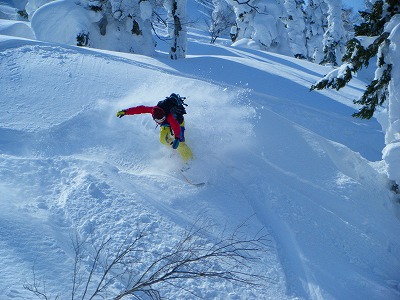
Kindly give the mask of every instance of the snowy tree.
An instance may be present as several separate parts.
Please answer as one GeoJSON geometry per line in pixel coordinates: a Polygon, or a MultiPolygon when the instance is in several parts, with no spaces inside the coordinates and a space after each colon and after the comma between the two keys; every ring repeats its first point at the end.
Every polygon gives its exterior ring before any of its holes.
{"type": "Polygon", "coordinates": [[[309,0],[307,5],[305,9],[306,19],[306,36],[307,58],[311,61],[318,63],[322,61],[324,56],[323,53],[323,36],[328,26],[327,19],[328,7],[323,0],[309,0]]]}
{"type": "Polygon", "coordinates": [[[386,146],[383,152],[383,157],[387,164],[389,177],[400,183],[400,138],[399,134],[400,128],[399,78],[400,56],[399,44],[400,4],[397,0],[378,0],[373,5],[371,11],[360,12],[364,22],[355,26],[355,37],[347,45],[347,52],[343,58],[344,64],[339,68],[333,70],[310,88],[313,89],[334,88],[338,90],[346,85],[362,67],[367,67],[372,58],[377,58],[377,67],[375,73],[375,77],[367,87],[363,95],[354,103],[362,105],[361,110],[352,116],[368,119],[372,117],[378,106],[387,105],[387,121],[380,121],[386,127],[386,146]],[[385,103],[389,98],[389,104],[385,103]]]}
{"type": "Polygon", "coordinates": [[[40,0],[29,0],[26,11],[31,12],[28,8],[35,9],[35,13],[32,17],[31,23],[32,28],[35,32],[38,39],[43,40],[111,50],[149,55],[153,55],[155,48],[155,44],[153,39],[151,21],[153,9],[152,0],[102,0],[54,1],[44,6],[37,7],[32,4],[40,0]],[[54,11],[66,11],[64,19],[53,18],[54,11]]]}
{"type": "Polygon", "coordinates": [[[354,24],[360,23],[361,21],[362,20],[358,19],[358,13],[356,16],[354,13],[353,8],[349,7],[343,7],[342,12],[343,27],[348,34],[353,35],[354,31],[354,24]]]}
{"type": "Polygon", "coordinates": [[[211,43],[214,43],[217,38],[228,29],[229,29],[234,25],[235,21],[235,15],[231,6],[224,0],[212,0],[213,8],[211,19],[210,27],[209,31],[211,36],[211,43]]]}
{"type": "Polygon", "coordinates": [[[324,34],[323,45],[324,58],[321,63],[326,64],[339,65],[342,61],[342,57],[345,52],[345,47],[347,39],[345,30],[343,25],[342,14],[342,4],[340,0],[325,0],[328,5],[328,28],[324,34]]]}
{"type": "MultiPolygon", "coordinates": [[[[391,32],[388,38],[390,42],[388,46],[386,57],[387,64],[392,66],[391,73],[391,78],[388,87],[388,106],[387,104],[388,119],[385,137],[385,142],[386,146],[383,150],[383,158],[387,166],[388,177],[396,182],[393,187],[396,192],[400,192],[398,184],[400,183],[400,14],[396,14],[386,26],[386,31],[391,32]]],[[[397,4],[397,11],[398,13],[400,8],[397,4]]]]}
{"type": "Polygon", "coordinates": [[[152,3],[148,0],[103,0],[99,1],[87,0],[81,0],[82,5],[88,9],[94,11],[97,16],[94,20],[97,27],[95,32],[90,32],[91,40],[90,45],[94,47],[118,51],[129,52],[148,55],[154,54],[155,45],[153,39],[151,25],[152,9],[152,3]]]}
{"type": "Polygon", "coordinates": [[[303,9],[304,4],[304,0],[285,0],[284,4],[288,15],[286,22],[289,38],[290,46],[295,57],[305,59],[307,56],[306,41],[305,32],[306,34],[305,21],[305,13],[303,9]]]}
{"type": "Polygon", "coordinates": [[[293,55],[289,47],[289,39],[285,25],[281,19],[282,18],[286,18],[286,13],[283,4],[278,0],[250,0],[246,1],[232,0],[226,0],[232,5],[233,5],[236,17],[236,25],[231,31],[231,36],[233,36],[235,41],[242,39],[249,39],[255,42],[261,50],[265,50],[279,53],[287,55],[293,55]]]}
{"type": "Polygon", "coordinates": [[[171,39],[170,53],[169,54],[171,59],[176,60],[176,59],[185,58],[187,49],[187,35],[186,12],[186,0],[164,0],[164,6],[167,11],[167,20],[169,35],[171,39]]]}
{"type": "Polygon", "coordinates": [[[234,7],[234,11],[236,16],[236,24],[231,30],[231,37],[233,42],[242,38],[251,38],[251,32],[252,28],[250,28],[250,21],[253,17],[253,11],[256,9],[250,4],[242,4],[237,1],[232,0],[227,2],[234,7]]]}

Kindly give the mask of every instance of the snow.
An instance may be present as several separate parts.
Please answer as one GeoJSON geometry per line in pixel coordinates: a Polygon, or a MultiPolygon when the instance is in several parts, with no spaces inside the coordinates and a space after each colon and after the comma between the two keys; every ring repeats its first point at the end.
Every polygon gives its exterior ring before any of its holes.
{"type": "Polygon", "coordinates": [[[146,20],[151,18],[153,11],[152,12],[152,7],[149,1],[143,1],[138,5],[140,5],[140,9],[141,17],[142,20],[146,20]]]}
{"type": "Polygon", "coordinates": [[[53,2],[55,0],[28,0],[25,6],[24,7],[28,15],[28,16],[32,16],[40,7],[45,5],[46,4],[53,2]]]}
{"type": "Polygon", "coordinates": [[[387,104],[388,112],[388,122],[386,130],[385,139],[386,146],[383,150],[383,158],[387,165],[387,171],[388,177],[397,183],[400,182],[400,168],[398,168],[400,161],[400,120],[399,116],[400,106],[400,95],[398,87],[400,80],[399,58],[400,48],[399,49],[400,41],[400,18],[396,16],[392,18],[392,19],[389,25],[391,32],[389,39],[391,42],[389,47],[388,60],[393,66],[391,77],[392,78],[388,88],[389,89],[390,101],[388,106],[387,104]],[[398,24],[395,27],[394,24],[398,24]]]}
{"type": "Polygon", "coordinates": [[[118,1],[112,1],[107,8],[108,12],[103,13],[89,8],[97,2],[86,2],[58,0],[47,3],[31,12],[31,25],[37,39],[44,41],[74,45],[77,45],[77,37],[84,37],[88,43],[83,43],[90,47],[115,51],[128,52],[150,55],[154,53],[154,43],[151,30],[148,19],[141,19],[149,17],[150,4],[145,1],[141,2],[140,6],[143,10],[141,16],[134,16],[137,18],[133,19],[135,10],[139,8],[139,4],[131,1],[126,1],[122,4],[118,1]],[[142,35],[132,35],[133,20],[138,23],[142,31],[142,35]]]}
{"type": "Polygon", "coordinates": [[[1,35],[5,35],[16,36],[30,39],[34,39],[35,38],[34,34],[31,29],[30,24],[30,23],[22,21],[18,21],[6,20],[0,19],[0,33],[1,35]]]}
{"type": "MultiPolygon", "coordinates": [[[[0,35],[0,106],[0,266],[3,273],[0,280],[0,299],[35,298],[22,285],[32,281],[32,267],[38,278],[45,280],[48,294],[70,297],[73,256],[71,237],[76,232],[80,237],[98,240],[113,236],[111,247],[116,248],[138,225],[146,227],[151,236],[144,241],[151,253],[141,259],[148,263],[182,236],[182,231],[200,218],[210,220],[229,232],[246,220],[249,235],[263,228],[269,236],[268,251],[260,255],[256,269],[270,278],[262,291],[233,285],[215,279],[190,281],[184,285],[205,299],[400,299],[400,229],[398,196],[392,193],[381,156],[385,136],[375,118],[368,121],[351,118],[354,108],[352,100],[361,95],[365,83],[358,78],[341,91],[309,92],[309,87],[331,69],[281,55],[245,48],[227,46],[229,42],[219,38],[217,45],[210,45],[208,36],[196,31],[190,31],[187,59],[175,61],[169,60],[167,52],[159,52],[153,57],[84,48],[0,35]],[[115,117],[117,110],[136,105],[153,105],[173,91],[187,97],[186,138],[195,155],[189,175],[207,182],[201,189],[187,184],[176,171],[183,165],[176,152],[160,144],[154,123],[148,115],[115,117]]],[[[170,299],[191,299],[195,297],[171,286],[162,288],[163,295],[170,299]]],[[[93,258],[89,254],[82,260],[88,265],[93,258]]],[[[116,282],[112,287],[116,289],[125,282],[116,282]]]]}
{"type": "Polygon", "coordinates": [[[94,15],[94,13],[91,14],[81,6],[73,2],[63,1],[54,1],[43,6],[36,10],[31,19],[32,29],[34,30],[36,37],[40,40],[76,45],[76,38],[81,32],[85,33],[81,28],[92,28],[90,15],[94,15]]]}

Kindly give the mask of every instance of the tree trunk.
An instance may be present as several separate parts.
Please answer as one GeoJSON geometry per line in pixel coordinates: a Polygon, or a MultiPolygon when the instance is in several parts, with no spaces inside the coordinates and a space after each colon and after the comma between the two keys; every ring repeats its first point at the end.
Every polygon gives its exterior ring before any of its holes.
{"type": "Polygon", "coordinates": [[[167,0],[166,7],[168,11],[169,20],[168,25],[169,23],[171,27],[169,31],[171,39],[170,58],[174,60],[178,59],[185,58],[186,54],[187,46],[187,30],[185,22],[186,18],[186,0],[167,0]]]}

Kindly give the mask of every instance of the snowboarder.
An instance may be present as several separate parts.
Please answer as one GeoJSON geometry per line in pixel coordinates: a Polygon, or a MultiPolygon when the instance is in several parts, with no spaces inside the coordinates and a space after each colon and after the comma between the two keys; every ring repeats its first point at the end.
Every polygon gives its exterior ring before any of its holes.
{"type": "Polygon", "coordinates": [[[116,116],[120,118],[126,115],[133,115],[147,113],[151,113],[154,121],[160,126],[160,142],[165,145],[170,146],[174,149],[177,149],[185,163],[194,158],[191,149],[186,145],[184,135],[185,127],[183,114],[187,114],[184,107],[183,99],[177,94],[173,93],[164,100],[158,102],[156,106],[144,106],[142,105],[121,110],[117,112],[116,116]]]}

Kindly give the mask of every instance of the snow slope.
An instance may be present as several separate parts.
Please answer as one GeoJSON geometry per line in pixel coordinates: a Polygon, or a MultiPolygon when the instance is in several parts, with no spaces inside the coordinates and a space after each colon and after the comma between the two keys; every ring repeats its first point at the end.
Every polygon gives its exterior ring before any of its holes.
{"type": "MultiPolygon", "coordinates": [[[[152,252],[144,259],[149,261],[181,236],[183,229],[202,217],[232,230],[247,219],[249,235],[264,227],[270,237],[269,250],[261,256],[257,269],[270,278],[263,291],[245,289],[215,280],[187,282],[187,286],[203,299],[398,299],[400,295],[400,223],[396,215],[398,204],[382,171],[381,150],[384,146],[383,135],[377,122],[352,119],[352,100],[360,94],[365,85],[359,80],[342,91],[308,92],[309,86],[327,72],[327,68],[283,56],[253,50],[229,47],[223,40],[211,47],[199,32],[191,32],[189,46],[190,54],[186,60],[171,61],[163,51],[153,58],[129,54],[99,51],[0,35],[0,106],[0,265],[3,273],[0,279],[0,299],[34,298],[22,285],[32,280],[32,271],[46,282],[46,290],[52,295],[60,294],[62,299],[69,297],[73,255],[71,237],[74,233],[99,240],[112,235],[115,247],[138,225],[147,227],[152,234],[147,243],[152,252]],[[152,105],[173,91],[188,97],[187,140],[196,157],[190,169],[191,175],[208,183],[201,188],[188,185],[179,175],[180,159],[175,153],[158,142],[158,130],[149,116],[128,116],[118,120],[114,114],[119,109],[141,104],[152,105]]],[[[166,286],[162,291],[168,299],[187,299],[195,296],[166,286]]]]}

